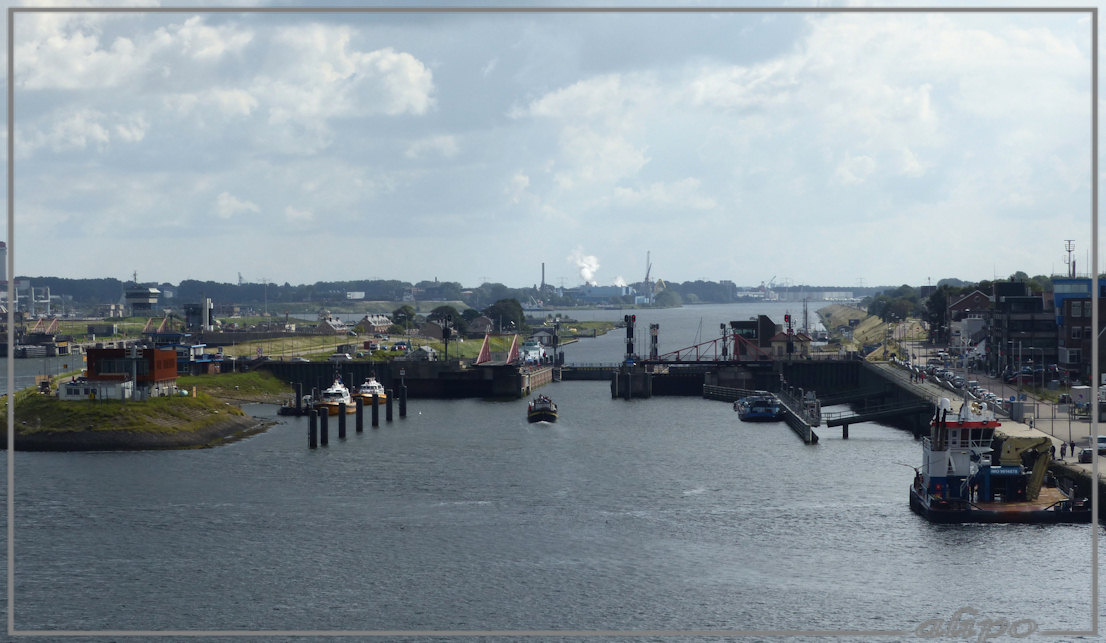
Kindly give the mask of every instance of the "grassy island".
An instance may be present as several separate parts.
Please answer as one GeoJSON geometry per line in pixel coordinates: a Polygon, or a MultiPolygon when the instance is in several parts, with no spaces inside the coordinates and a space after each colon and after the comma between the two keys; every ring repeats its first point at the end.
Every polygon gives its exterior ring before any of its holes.
{"type": "MultiPolygon", "coordinates": [[[[20,450],[126,450],[207,447],[214,446],[264,430],[268,424],[250,416],[224,398],[202,392],[197,385],[197,396],[162,397],[143,401],[127,401],[111,400],[67,401],[29,389],[15,394],[15,449],[20,450]]],[[[235,386],[228,381],[221,385],[233,390],[235,386]]],[[[243,399],[249,400],[253,394],[247,391],[243,399]]],[[[1,405],[6,418],[6,398],[1,405]]]]}

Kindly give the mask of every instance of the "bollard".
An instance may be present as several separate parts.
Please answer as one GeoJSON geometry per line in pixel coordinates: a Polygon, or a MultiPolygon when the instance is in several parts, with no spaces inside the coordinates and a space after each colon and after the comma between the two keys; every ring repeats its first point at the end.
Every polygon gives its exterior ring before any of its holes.
{"type": "Polygon", "coordinates": [[[308,412],[309,418],[309,448],[317,448],[318,444],[318,422],[316,410],[313,409],[308,412]]]}
{"type": "Polygon", "coordinates": [[[386,389],[386,421],[389,422],[393,421],[393,398],[394,394],[392,389],[386,389]]]}
{"type": "Polygon", "coordinates": [[[399,414],[401,418],[406,417],[407,388],[405,384],[400,386],[399,414]]]}
{"type": "Polygon", "coordinates": [[[341,402],[338,406],[338,439],[346,439],[346,412],[347,406],[345,402],[341,402]]]}
{"type": "Polygon", "coordinates": [[[379,417],[378,394],[374,393],[372,396],[372,404],[371,419],[372,427],[377,428],[379,425],[379,417]]]}
{"type": "Polygon", "coordinates": [[[356,404],[355,425],[357,434],[363,432],[364,401],[361,396],[356,399],[356,404]]]}
{"type": "Polygon", "coordinates": [[[325,409],[320,412],[319,416],[320,424],[320,444],[324,446],[328,445],[328,431],[329,411],[325,409]]]}
{"type": "Polygon", "coordinates": [[[849,437],[849,433],[848,435],[849,428],[847,424],[843,424],[842,427],[842,438],[844,439],[848,439],[849,437]]]}

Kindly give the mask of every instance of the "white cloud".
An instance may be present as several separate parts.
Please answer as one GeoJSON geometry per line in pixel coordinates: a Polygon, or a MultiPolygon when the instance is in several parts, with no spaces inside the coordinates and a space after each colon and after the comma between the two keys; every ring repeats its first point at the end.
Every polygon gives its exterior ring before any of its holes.
{"type": "Polygon", "coordinates": [[[197,60],[208,61],[219,59],[225,54],[241,52],[253,39],[253,34],[250,30],[243,31],[226,27],[213,27],[206,25],[203,17],[194,16],[187,19],[184,24],[169,31],[171,38],[177,41],[184,54],[197,60]]]}
{"type": "Polygon", "coordinates": [[[700,180],[693,178],[686,178],[672,183],[652,183],[639,189],[620,187],[615,188],[615,203],[624,206],[639,206],[643,205],[658,206],[667,210],[672,208],[702,210],[710,210],[718,206],[714,198],[702,194],[700,180]]]}
{"type": "Polygon", "coordinates": [[[17,129],[16,148],[19,155],[27,155],[40,148],[47,148],[55,152],[82,150],[90,147],[101,149],[107,146],[111,139],[109,127],[105,125],[106,115],[94,109],[78,109],[59,112],[39,121],[36,125],[17,129]]]}
{"type": "Polygon", "coordinates": [[[254,203],[241,200],[227,192],[221,192],[216,199],[216,214],[221,218],[228,219],[237,214],[248,212],[259,212],[260,208],[254,203]]]}
{"type": "Polygon", "coordinates": [[[129,143],[136,143],[141,141],[145,136],[150,126],[142,114],[138,114],[127,117],[120,118],[118,122],[114,124],[114,130],[117,137],[122,140],[129,143]]]}
{"type": "Polygon", "coordinates": [[[309,222],[314,220],[314,214],[309,210],[299,209],[292,206],[287,206],[285,210],[285,218],[291,223],[309,222]]]}
{"type": "Polygon", "coordinates": [[[608,128],[620,129],[633,125],[635,114],[644,109],[653,109],[658,101],[663,99],[652,75],[646,74],[623,75],[619,74],[606,74],[577,82],[567,87],[552,91],[531,102],[525,110],[516,110],[511,114],[515,117],[525,116],[553,119],[560,122],[585,122],[598,124],[608,128]]]}
{"type": "Polygon", "coordinates": [[[366,52],[356,50],[351,43],[351,28],[315,24],[298,27],[279,29],[273,39],[274,55],[265,72],[255,80],[252,93],[263,97],[274,115],[269,121],[279,122],[289,118],[308,119],[348,116],[424,114],[433,106],[434,79],[427,66],[410,54],[387,48],[366,52]]]}
{"type": "Polygon", "coordinates": [[[562,189],[571,189],[594,183],[610,183],[635,174],[650,161],[644,151],[621,135],[604,135],[598,131],[586,127],[564,126],[559,139],[560,155],[559,166],[563,168],[554,173],[556,182],[562,189]]]}
{"type": "Polygon", "coordinates": [[[518,171],[510,179],[507,187],[505,191],[508,196],[510,203],[517,204],[522,200],[530,184],[530,178],[524,172],[518,171]]]}
{"type": "Polygon", "coordinates": [[[130,84],[156,70],[173,70],[180,57],[211,63],[229,54],[242,52],[253,39],[252,32],[235,24],[207,26],[204,16],[188,17],[183,24],[174,24],[132,37],[115,37],[107,41],[104,35],[105,25],[115,25],[126,19],[125,14],[31,14],[20,16],[21,28],[16,30],[15,57],[17,82],[20,87],[31,89],[99,89],[130,84]]]}
{"type": "Polygon", "coordinates": [[[405,152],[406,157],[412,159],[422,158],[429,155],[438,156],[442,158],[451,158],[456,156],[459,150],[456,137],[449,135],[441,135],[420,139],[410,144],[405,152]]]}
{"type": "Polygon", "coordinates": [[[853,185],[861,183],[876,170],[876,163],[870,156],[862,155],[847,155],[838,165],[834,174],[839,182],[849,185],[853,185]]]}

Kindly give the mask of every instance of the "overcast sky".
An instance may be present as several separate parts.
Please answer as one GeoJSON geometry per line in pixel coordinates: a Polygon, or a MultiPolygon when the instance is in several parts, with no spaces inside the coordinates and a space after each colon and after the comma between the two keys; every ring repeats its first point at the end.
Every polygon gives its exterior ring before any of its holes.
{"type": "Polygon", "coordinates": [[[176,283],[183,279],[292,283],[353,279],[446,280],[474,286],[488,280],[518,287],[546,282],[568,286],[639,281],[651,252],[652,278],[822,285],[923,285],[948,276],[974,280],[1066,272],[1064,240],[1073,239],[1079,273],[1089,268],[1091,191],[1091,24],[1087,13],[752,13],[558,14],[198,13],[20,13],[15,24],[16,274],[29,276],[102,277],[176,283]]]}

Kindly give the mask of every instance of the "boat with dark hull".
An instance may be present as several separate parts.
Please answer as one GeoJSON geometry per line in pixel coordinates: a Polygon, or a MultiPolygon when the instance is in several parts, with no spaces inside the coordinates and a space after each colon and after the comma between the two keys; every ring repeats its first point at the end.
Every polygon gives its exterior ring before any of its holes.
{"type": "Polygon", "coordinates": [[[541,422],[556,422],[558,418],[558,414],[557,405],[547,396],[542,394],[533,399],[528,405],[527,418],[530,423],[541,422]]]}
{"type": "Polygon", "coordinates": [[[746,396],[734,402],[734,409],[738,414],[740,420],[748,422],[767,422],[776,421],[782,418],[783,413],[780,401],[771,393],[764,391],[758,391],[754,395],[746,396]]]}
{"type": "Polygon", "coordinates": [[[995,436],[996,429],[1001,425],[985,402],[964,401],[956,415],[951,414],[952,404],[948,398],[941,398],[931,424],[930,435],[922,439],[923,459],[922,468],[915,468],[915,478],[909,490],[910,507],[914,512],[935,523],[1086,523],[1091,521],[1090,501],[1067,493],[1055,486],[1044,486],[1048,465],[1051,460],[1051,440],[1046,436],[995,436]],[[992,464],[993,445],[999,445],[999,464],[992,464]]]}

